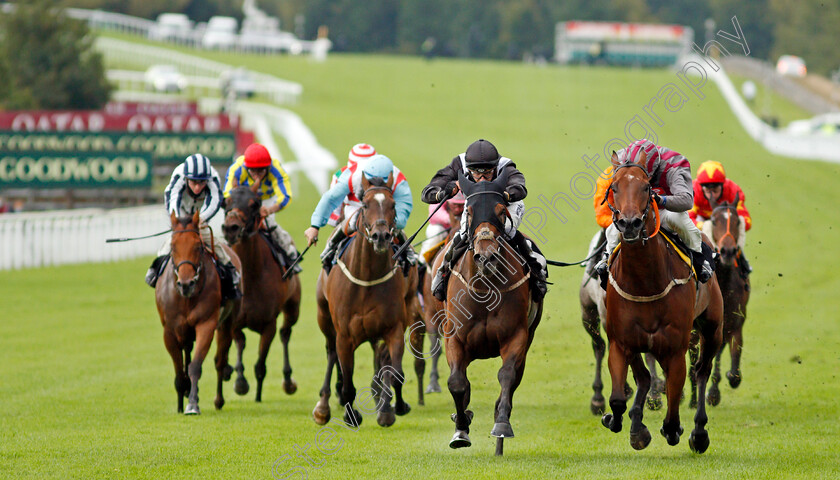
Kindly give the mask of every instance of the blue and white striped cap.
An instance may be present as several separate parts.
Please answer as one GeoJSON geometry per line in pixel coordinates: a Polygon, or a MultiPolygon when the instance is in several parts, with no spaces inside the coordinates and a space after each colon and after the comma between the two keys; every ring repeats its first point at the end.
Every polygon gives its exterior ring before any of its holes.
{"type": "Polygon", "coordinates": [[[211,165],[209,159],[200,153],[197,153],[187,157],[184,163],[184,173],[186,178],[194,180],[209,180],[211,177],[211,165]]]}

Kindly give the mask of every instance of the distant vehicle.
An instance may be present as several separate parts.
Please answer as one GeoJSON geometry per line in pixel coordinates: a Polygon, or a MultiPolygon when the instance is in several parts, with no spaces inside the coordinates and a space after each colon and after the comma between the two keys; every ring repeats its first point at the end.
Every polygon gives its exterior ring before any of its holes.
{"type": "Polygon", "coordinates": [[[172,92],[177,93],[183,91],[187,85],[187,80],[178,70],[174,65],[154,65],[145,72],[144,78],[147,88],[159,92],[172,92]]]}
{"type": "Polygon", "coordinates": [[[207,49],[221,49],[225,50],[234,48],[238,42],[237,30],[238,24],[236,19],[232,17],[222,16],[214,16],[208,20],[202,39],[202,46],[207,49]]]}
{"type": "Polygon", "coordinates": [[[840,113],[830,113],[812,117],[814,118],[794,121],[789,123],[786,129],[787,133],[794,135],[806,135],[810,134],[833,135],[840,133],[840,113]]]}
{"type": "Polygon", "coordinates": [[[238,69],[228,70],[222,73],[220,77],[220,89],[223,97],[227,97],[231,94],[238,98],[250,98],[255,94],[256,84],[252,77],[251,73],[247,70],[243,68],[236,68],[238,69]]]}
{"type": "Polygon", "coordinates": [[[163,13],[158,16],[155,24],[149,31],[149,39],[159,41],[186,41],[190,39],[192,27],[192,22],[185,14],[177,13],[163,13]]]}
{"type": "Polygon", "coordinates": [[[243,21],[242,27],[239,39],[239,46],[242,50],[275,53],[282,51],[291,51],[295,49],[300,49],[297,45],[302,43],[291,33],[280,30],[279,25],[279,20],[274,17],[259,16],[261,17],[246,17],[243,21]]]}
{"type": "Polygon", "coordinates": [[[803,59],[797,56],[791,55],[783,55],[777,60],[776,71],[781,75],[797,77],[805,77],[807,73],[806,65],[803,59]]]}

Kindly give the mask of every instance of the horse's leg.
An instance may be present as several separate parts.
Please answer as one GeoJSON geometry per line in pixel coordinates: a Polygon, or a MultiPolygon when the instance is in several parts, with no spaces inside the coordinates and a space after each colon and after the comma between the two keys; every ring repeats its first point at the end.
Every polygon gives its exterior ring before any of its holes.
{"type": "Polygon", "coordinates": [[[497,438],[496,455],[502,456],[503,452],[503,438],[515,437],[510,422],[513,394],[521,381],[524,369],[528,345],[528,333],[526,328],[520,328],[516,335],[509,339],[507,343],[501,349],[502,366],[498,373],[498,380],[501,388],[500,395],[496,402],[494,414],[494,425],[490,435],[497,438]]]}
{"type": "Polygon", "coordinates": [[[320,425],[325,425],[330,420],[331,416],[329,401],[331,394],[330,385],[333,369],[337,360],[336,348],[335,343],[335,337],[327,339],[326,349],[327,359],[327,367],[323,385],[319,393],[320,398],[313,412],[313,417],[316,423],[320,425]]]}
{"type": "Polygon", "coordinates": [[[195,326],[196,336],[196,348],[195,355],[189,364],[188,371],[191,385],[188,404],[184,413],[188,415],[201,413],[198,404],[198,382],[202,373],[202,365],[211,345],[218,316],[218,312],[216,315],[211,315],[211,320],[205,321],[195,326]]]}
{"type": "Polygon", "coordinates": [[[631,419],[630,436],[630,444],[634,449],[639,450],[646,448],[652,439],[649,430],[643,423],[644,406],[651,386],[651,376],[645,365],[640,354],[636,354],[630,360],[630,365],[632,369],[634,377],[637,383],[637,390],[634,402],[628,413],[629,418],[631,419]]]}
{"type": "Polygon", "coordinates": [[[661,393],[664,392],[664,381],[658,376],[655,357],[650,353],[645,353],[645,364],[651,376],[651,386],[646,399],[647,408],[651,410],[659,410],[662,406],[662,400],[661,393]]]}
{"type": "MultiPolygon", "coordinates": [[[[425,405],[424,396],[423,381],[425,372],[426,362],[423,353],[423,347],[425,332],[425,326],[422,328],[413,329],[409,326],[409,340],[414,359],[414,369],[418,382],[418,405],[425,405]]],[[[424,325],[420,314],[415,316],[415,325],[419,322],[424,325]]]]}
{"type": "Polygon", "coordinates": [[[402,399],[402,384],[405,378],[402,369],[402,356],[404,348],[404,338],[401,328],[395,328],[385,336],[383,350],[387,348],[388,356],[383,355],[380,369],[376,371],[375,378],[382,382],[381,389],[381,399],[378,403],[379,407],[377,418],[377,423],[381,426],[392,426],[396,419],[395,414],[397,410],[391,405],[392,387],[396,390],[396,402],[402,415],[407,414],[410,408],[402,399]],[[396,341],[394,337],[399,337],[396,341]]]}
{"type": "Polygon", "coordinates": [[[257,383],[257,387],[255,401],[260,403],[263,384],[267,371],[266,362],[270,346],[276,334],[276,319],[265,326],[261,333],[259,347],[258,358],[254,368],[255,376],[257,383]]]}
{"type": "Polygon", "coordinates": [[[453,337],[446,340],[447,358],[450,369],[450,375],[448,381],[448,387],[455,404],[456,411],[452,418],[456,425],[456,431],[449,444],[452,449],[472,446],[469,436],[469,427],[474,414],[467,409],[470,399],[470,383],[467,378],[466,371],[469,361],[460,342],[453,337]]]}
{"type": "Polygon", "coordinates": [[[680,424],[679,413],[680,398],[682,394],[686,378],[686,370],[685,351],[681,351],[660,360],[666,384],[667,409],[665,418],[660,432],[666,439],[669,445],[678,445],[683,429],[680,424]]]}
{"type": "Polygon", "coordinates": [[[232,342],[232,338],[230,324],[230,320],[220,325],[216,332],[216,341],[217,347],[215,361],[217,376],[217,391],[216,398],[214,402],[216,409],[220,409],[224,406],[225,402],[223,395],[223,382],[230,379],[232,372],[232,368],[228,363],[229,350],[232,342]]]}
{"type": "Polygon", "coordinates": [[[340,403],[345,410],[344,419],[345,423],[351,427],[358,427],[362,422],[361,413],[352,406],[356,395],[356,390],[353,383],[354,357],[355,346],[352,344],[352,340],[339,336],[337,340],[337,354],[339,365],[339,369],[342,376],[342,387],[339,393],[340,403]]]}
{"type": "Polygon", "coordinates": [[[237,377],[235,381],[234,388],[235,393],[241,396],[247,394],[249,390],[249,385],[244,375],[243,353],[246,343],[246,339],[242,329],[238,329],[234,331],[233,335],[237,348],[237,362],[234,369],[237,374],[237,377]]]}
{"type": "MultiPolygon", "coordinates": [[[[404,337],[402,328],[396,328],[394,332],[390,337],[388,345],[393,370],[390,372],[392,385],[395,393],[395,414],[402,416],[410,412],[411,408],[409,404],[405,402],[403,397],[402,388],[405,382],[405,378],[402,367],[402,361],[404,353],[404,337]]],[[[418,375],[418,380],[422,380],[422,370],[417,372],[417,363],[415,358],[415,371],[418,375]]],[[[420,397],[422,401],[422,384],[419,389],[420,397]]],[[[422,343],[422,334],[418,336],[422,343]]],[[[423,362],[423,370],[425,367],[425,362],[423,362]]]]}
{"type": "Polygon", "coordinates": [[[740,362],[743,344],[743,333],[742,335],[743,322],[733,333],[730,339],[729,344],[731,359],[731,368],[726,375],[732,389],[739,387],[742,379],[740,368],[740,362]]]}
{"type": "Polygon", "coordinates": [[[297,388],[297,384],[292,377],[292,370],[289,358],[289,342],[292,331],[292,326],[296,324],[299,314],[300,302],[291,301],[286,304],[283,313],[283,322],[280,328],[279,333],[283,348],[283,358],[284,362],[283,371],[284,379],[283,384],[283,388],[286,393],[290,395],[296,392],[297,388]]]}
{"type": "Polygon", "coordinates": [[[430,378],[425,393],[441,393],[441,388],[439,382],[439,375],[438,364],[442,349],[442,344],[437,326],[431,322],[427,322],[426,326],[430,344],[431,360],[430,378]]]}
{"type": "Polygon", "coordinates": [[[719,383],[721,379],[721,360],[725,344],[723,344],[715,356],[713,372],[711,376],[711,385],[709,389],[707,400],[711,406],[716,406],[720,403],[721,397],[721,393],[719,387],[719,383]]]}
{"type": "Polygon", "coordinates": [[[603,359],[606,349],[606,344],[601,335],[600,320],[598,316],[596,307],[593,305],[590,307],[581,306],[582,316],[582,321],[584,328],[591,338],[591,342],[595,360],[595,377],[592,385],[593,393],[590,403],[590,409],[593,415],[602,415],[605,410],[605,399],[602,393],[603,388],[602,377],[602,365],[603,359]]]}
{"type": "Polygon", "coordinates": [[[690,335],[689,350],[689,363],[688,378],[690,382],[691,389],[689,405],[689,408],[696,408],[697,404],[697,394],[696,371],[695,367],[699,353],[699,334],[696,328],[696,319],[690,335]]]}
{"type": "Polygon", "coordinates": [[[183,413],[183,399],[186,395],[189,389],[189,379],[185,373],[182,350],[178,343],[175,333],[169,329],[164,329],[164,340],[165,346],[172,359],[175,372],[175,377],[174,384],[177,396],[177,413],[183,413]]]}
{"type": "MultiPolygon", "coordinates": [[[[720,321],[709,321],[705,318],[700,323],[701,334],[700,349],[700,356],[695,369],[698,383],[698,404],[695,416],[695,427],[690,436],[689,443],[691,450],[697,453],[704,453],[709,445],[709,437],[705,427],[708,421],[705,405],[706,386],[709,379],[713,361],[720,349],[722,341],[722,335],[720,327],[720,321]]],[[[708,311],[704,314],[707,318],[712,316],[708,311]]]]}
{"type": "Polygon", "coordinates": [[[384,345],[382,345],[376,340],[370,340],[369,342],[371,346],[373,354],[373,374],[371,384],[372,396],[378,405],[381,395],[381,388],[382,384],[378,381],[377,375],[381,368],[382,364],[382,357],[384,353],[384,345]]]}
{"type": "Polygon", "coordinates": [[[627,378],[627,359],[624,350],[619,346],[617,341],[612,341],[609,345],[608,365],[611,378],[611,394],[609,403],[612,413],[607,413],[602,416],[602,424],[616,434],[622,430],[622,417],[626,409],[626,395],[625,386],[627,378]]]}

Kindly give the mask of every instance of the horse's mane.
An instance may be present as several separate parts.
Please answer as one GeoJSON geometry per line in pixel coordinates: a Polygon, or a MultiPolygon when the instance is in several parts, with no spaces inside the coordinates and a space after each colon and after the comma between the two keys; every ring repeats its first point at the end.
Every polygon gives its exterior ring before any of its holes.
{"type": "Polygon", "coordinates": [[[234,208],[234,207],[242,209],[246,206],[249,201],[253,199],[259,204],[261,204],[261,199],[259,195],[252,191],[250,187],[246,186],[240,186],[231,190],[230,195],[226,200],[226,208],[234,208]]]}
{"type": "Polygon", "coordinates": [[[179,216],[177,219],[180,225],[185,228],[191,223],[193,219],[193,215],[188,215],[184,216],[179,216]]]}

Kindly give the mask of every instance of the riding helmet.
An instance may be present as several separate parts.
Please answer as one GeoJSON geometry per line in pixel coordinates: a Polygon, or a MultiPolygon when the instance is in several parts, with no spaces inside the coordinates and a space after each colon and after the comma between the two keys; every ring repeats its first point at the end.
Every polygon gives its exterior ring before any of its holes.
{"type": "Polygon", "coordinates": [[[358,144],[354,145],[348,155],[348,166],[351,166],[360,162],[366,161],[377,153],[374,147],[371,145],[363,143],[358,144]]]}
{"type": "Polygon", "coordinates": [[[482,168],[493,167],[497,166],[501,158],[495,146],[490,142],[483,139],[479,139],[471,144],[467,149],[465,155],[465,159],[467,167],[482,168]]]}
{"type": "Polygon", "coordinates": [[[721,184],[725,182],[726,178],[725,170],[720,162],[714,161],[705,161],[698,167],[697,181],[700,185],[711,184],[721,184]]]}
{"type": "Polygon", "coordinates": [[[394,167],[392,162],[388,157],[378,154],[371,157],[363,166],[363,174],[370,180],[374,178],[380,178],[387,181],[392,172],[394,167]]]}
{"type": "Polygon", "coordinates": [[[188,156],[184,163],[184,174],[187,179],[202,181],[208,181],[211,177],[211,164],[209,159],[205,156],[199,153],[188,156]]]}
{"type": "Polygon", "coordinates": [[[271,166],[272,161],[271,157],[267,149],[262,145],[258,143],[254,143],[247,147],[244,153],[244,163],[246,168],[262,168],[271,166]]]}

